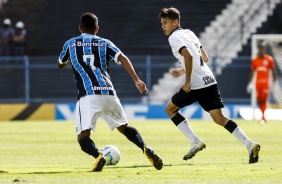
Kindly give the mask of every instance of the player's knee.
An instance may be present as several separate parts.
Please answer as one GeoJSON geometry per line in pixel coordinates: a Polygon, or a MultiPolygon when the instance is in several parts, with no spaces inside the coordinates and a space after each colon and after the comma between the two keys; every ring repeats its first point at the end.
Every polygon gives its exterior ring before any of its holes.
{"type": "Polygon", "coordinates": [[[124,134],[124,131],[128,125],[129,124],[124,124],[126,125],[122,125],[118,127],[117,126],[117,130],[121,133],[124,134]]]}
{"type": "Polygon", "coordinates": [[[165,111],[168,115],[169,114],[171,110],[170,109],[168,105],[167,105],[165,109],[165,111]]]}
{"type": "Polygon", "coordinates": [[[165,110],[166,114],[170,117],[172,117],[174,113],[172,112],[174,112],[170,107],[166,106],[165,110]]]}
{"type": "Polygon", "coordinates": [[[225,126],[226,122],[230,119],[226,118],[223,114],[219,114],[215,116],[212,116],[213,121],[217,124],[223,126],[225,126]]]}
{"type": "Polygon", "coordinates": [[[177,106],[171,105],[170,103],[166,106],[165,111],[170,117],[172,117],[178,112],[179,108],[175,107],[177,106]]]}

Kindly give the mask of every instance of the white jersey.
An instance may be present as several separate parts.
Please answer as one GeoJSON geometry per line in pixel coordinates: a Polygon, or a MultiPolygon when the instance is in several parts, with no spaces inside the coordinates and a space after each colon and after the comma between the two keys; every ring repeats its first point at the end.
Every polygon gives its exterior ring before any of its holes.
{"type": "Polygon", "coordinates": [[[198,39],[196,35],[191,31],[187,29],[183,29],[179,28],[173,32],[169,37],[169,43],[172,49],[173,54],[178,60],[183,68],[185,69],[185,62],[184,58],[180,53],[181,49],[185,47],[186,48],[187,48],[192,57],[193,66],[190,83],[192,91],[194,89],[199,89],[207,87],[217,83],[213,74],[210,69],[204,61],[203,61],[200,49],[201,44],[198,39]]]}

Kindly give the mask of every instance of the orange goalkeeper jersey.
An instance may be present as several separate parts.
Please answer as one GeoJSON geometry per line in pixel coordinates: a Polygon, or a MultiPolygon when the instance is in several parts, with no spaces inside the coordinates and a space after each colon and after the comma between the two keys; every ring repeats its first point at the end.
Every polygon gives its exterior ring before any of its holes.
{"type": "Polygon", "coordinates": [[[274,61],[272,57],[266,54],[265,55],[263,58],[257,57],[252,60],[252,62],[251,66],[252,70],[256,71],[257,75],[256,76],[256,82],[264,82],[269,81],[269,76],[270,70],[274,68],[275,66],[275,65],[274,61]]]}

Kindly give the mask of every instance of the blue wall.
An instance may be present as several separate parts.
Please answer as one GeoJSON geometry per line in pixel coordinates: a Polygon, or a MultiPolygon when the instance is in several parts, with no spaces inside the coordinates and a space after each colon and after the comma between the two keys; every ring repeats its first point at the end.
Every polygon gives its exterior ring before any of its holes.
{"type": "MultiPolygon", "coordinates": [[[[165,110],[165,104],[160,105],[146,104],[122,104],[123,106],[128,119],[166,119],[170,118],[166,115],[165,110]]],[[[56,104],[56,110],[55,114],[56,120],[74,120],[75,118],[75,104],[56,104]]],[[[211,119],[209,114],[202,109],[198,104],[195,104],[188,107],[181,109],[181,112],[186,118],[191,119],[211,119]]],[[[239,114],[239,109],[243,107],[247,107],[250,105],[226,104],[224,108],[222,110],[224,114],[228,117],[233,118],[242,118],[239,114]]]]}

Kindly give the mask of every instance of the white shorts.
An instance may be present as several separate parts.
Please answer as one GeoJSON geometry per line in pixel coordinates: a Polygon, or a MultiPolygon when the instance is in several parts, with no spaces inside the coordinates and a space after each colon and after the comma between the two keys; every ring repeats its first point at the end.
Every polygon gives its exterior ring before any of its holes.
{"type": "Polygon", "coordinates": [[[88,96],[81,97],[77,103],[76,104],[76,132],[78,136],[82,131],[89,129],[95,130],[97,119],[100,117],[104,119],[107,123],[111,130],[125,124],[127,124],[128,121],[126,115],[120,102],[118,97],[109,95],[86,95],[88,96]]]}

